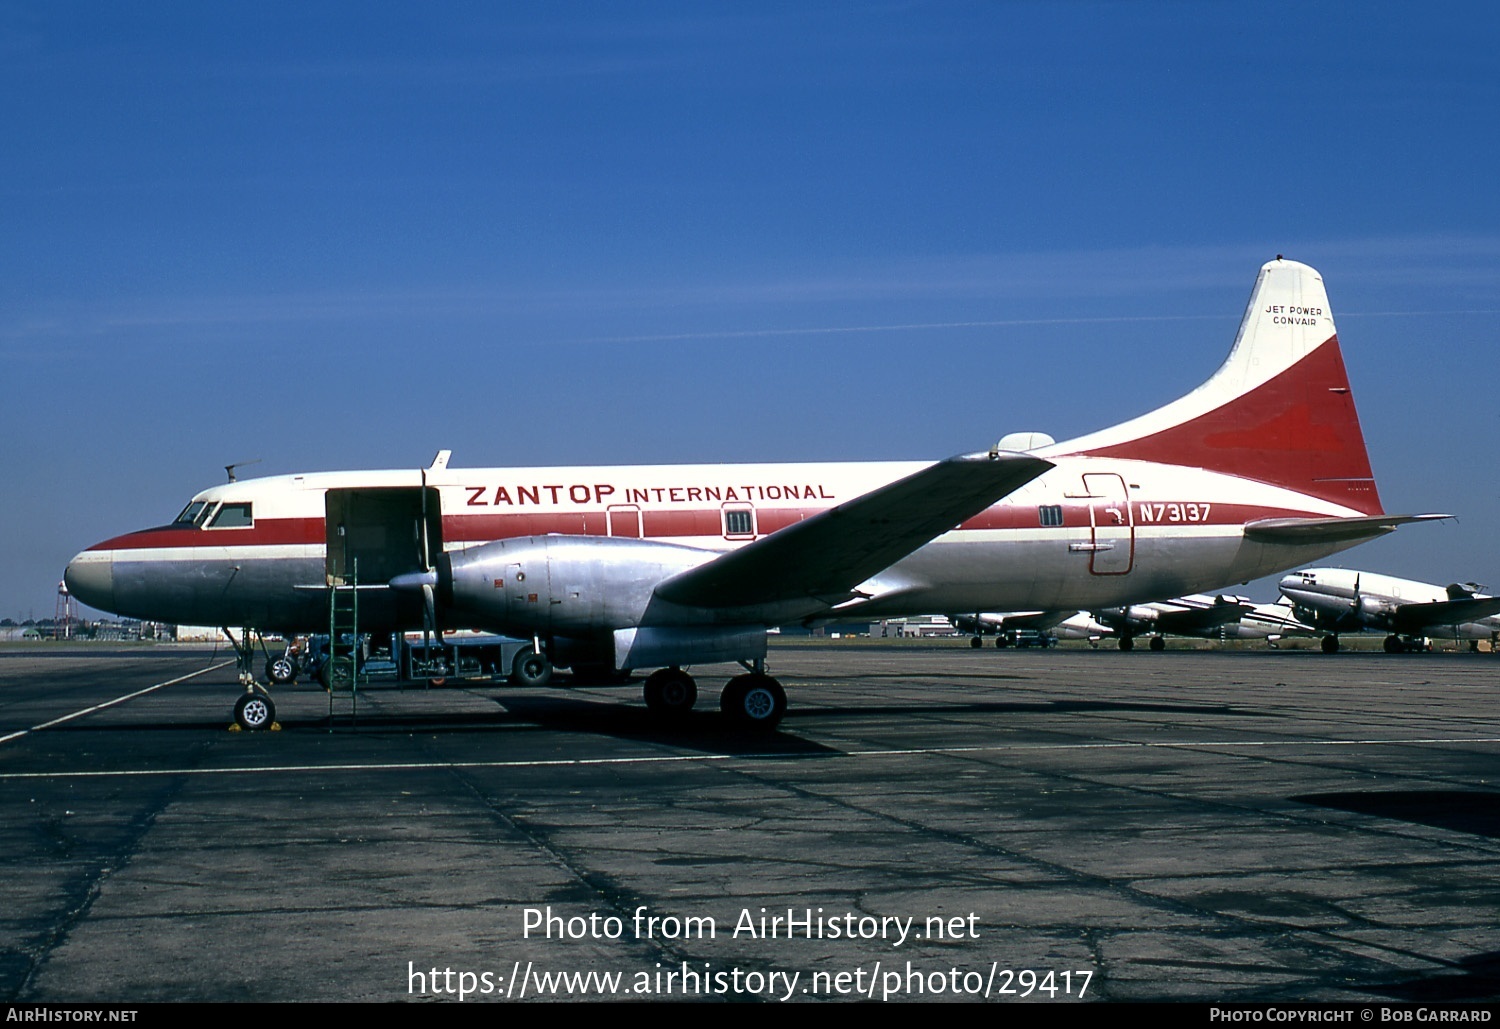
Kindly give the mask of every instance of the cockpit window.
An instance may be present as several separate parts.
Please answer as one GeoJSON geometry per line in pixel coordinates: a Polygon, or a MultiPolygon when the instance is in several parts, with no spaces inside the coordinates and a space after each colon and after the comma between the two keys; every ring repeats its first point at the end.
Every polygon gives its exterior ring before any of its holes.
{"type": "Polygon", "coordinates": [[[211,502],[199,501],[191,501],[177,517],[172,524],[184,526],[188,525],[201,526],[203,522],[209,513],[212,506],[211,502]]]}
{"type": "Polygon", "coordinates": [[[218,511],[208,523],[207,527],[217,529],[229,528],[248,527],[253,524],[251,503],[226,503],[221,506],[218,511]]]}

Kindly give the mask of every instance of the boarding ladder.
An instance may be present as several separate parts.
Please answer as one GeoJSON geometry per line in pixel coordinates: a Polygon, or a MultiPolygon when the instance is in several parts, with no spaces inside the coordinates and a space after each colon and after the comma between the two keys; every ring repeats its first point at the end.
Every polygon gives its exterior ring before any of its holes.
{"type": "Polygon", "coordinates": [[[361,647],[358,613],[358,562],[356,557],[347,579],[331,583],[329,597],[329,648],[324,681],[329,697],[329,724],[331,729],[336,698],[341,692],[349,695],[351,718],[357,719],[357,700],[359,683],[363,673],[359,659],[361,647]]]}

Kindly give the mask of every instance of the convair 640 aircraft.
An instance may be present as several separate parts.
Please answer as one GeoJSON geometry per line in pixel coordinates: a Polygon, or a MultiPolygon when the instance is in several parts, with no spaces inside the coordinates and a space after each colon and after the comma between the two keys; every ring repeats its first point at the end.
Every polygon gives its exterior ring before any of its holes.
{"type": "MultiPolygon", "coordinates": [[[[1115,427],[1063,443],[1021,433],[988,450],[931,464],[873,463],[463,469],[448,467],[446,451],[427,469],[292,475],[220,484],[197,494],[172,524],[109,539],[76,556],[66,570],[68,588],[88,605],[136,618],[311,633],[329,626],[330,590],[356,585],[362,632],[437,626],[484,629],[533,640],[515,668],[521,682],[544,682],[552,663],[658,669],[644,683],[651,708],[676,713],[692,707],[697,687],[684,665],[738,661],[744,668],[721,693],[721,710],[747,725],[774,726],[786,710],[784,690],[765,670],[766,628],[781,625],[958,611],[1098,609],[1149,597],[1174,596],[1265,576],[1341,550],[1419,517],[1382,513],[1322,280],[1312,268],[1278,258],[1262,267],[1230,356],[1206,384],[1171,404],[1115,427]]],[[[273,718],[269,698],[248,682],[236,712],[243,725],[262,726],[273,718]]]]}

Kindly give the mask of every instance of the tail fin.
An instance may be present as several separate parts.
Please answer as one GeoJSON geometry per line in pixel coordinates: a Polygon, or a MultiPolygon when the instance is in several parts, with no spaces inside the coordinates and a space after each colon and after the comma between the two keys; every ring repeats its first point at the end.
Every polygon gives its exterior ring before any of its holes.
{"type": "Polygon", "coordinates": [[[1123,424],[1045,449],[1039,456],[1070,454],[1140,460],[1194,466],[1282,486],[1370,514],[1383,514],[1349,385],[1323,281],[1314,268],[1279,258],[1262,266],[1234,345],[1223,365],[1197,390],[1165,406],[1123,424]]]}

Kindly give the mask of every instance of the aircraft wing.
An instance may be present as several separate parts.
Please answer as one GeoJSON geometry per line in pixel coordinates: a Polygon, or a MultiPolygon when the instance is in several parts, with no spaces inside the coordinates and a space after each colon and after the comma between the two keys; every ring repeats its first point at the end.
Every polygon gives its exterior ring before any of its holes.
{"type": "Polygon", "coordinates": [[[1371,538],[1391,532],[1399,525],[1422,521],[1446,519],[1452,515],[1429,513],[1413,515],[1380,515],[1353,517],[1305,518],[1274,518],[1252,521],[1245,525],[1245,537],[1254,541],[1284,543],[1319,543],[1371,538]]]}
{"type": "Polygon", "coordinates": [[[983,612],[975,614],[952,614],[948,615],[953,624],[962,631],[975,631],[1044,630],[1053,628],[1079,612],[1075,611],[1037,611],[983,612]]]}
{"type": "Polygon", "coordinates": [[[740,607],[814,597],[831,605],[849,599],[862,582],[1036,478],[1053,465],[1049,462],[1026,454],[997,451],[953,457],[827,510],[661,582],[654,593],[672,603],[712,608],[740,607]]]}
{"type": "Polygon", "coordinates": [[[1427,627],[1450,626],[1476,621],[1500,613],[1500,597],[1468,598],[1427,603],[1401,605],[1392,616],[1392,630],[1399,633],[1417,635],[1427,627]]]}
{"type": "MultiPolygon", "coordinates": [[[[1216,629],[1225,624],[1239,620],[1253,609],[1252,605],[1231,597],[1221,596],[1214,598],[1212,603],[1201,606],[1161,607],[1154,627],[1160,632],[1172,635],[1192,635],[1216,629]]],[[[1175,605],[1181,602],[1168,602],[1175,605]]]]}
{"type": "Polygon", "coordinates": [[[1051,629],[1070,617],[1078,613],[1074,611],[1046,611],[1002,613],[1001,628],[1006,629],[1026,629],[1040,631],[1051,629]]]}

